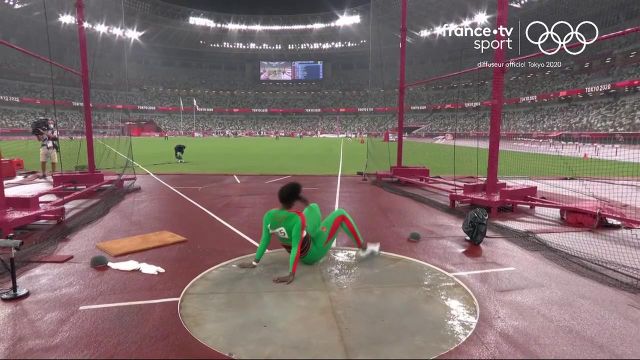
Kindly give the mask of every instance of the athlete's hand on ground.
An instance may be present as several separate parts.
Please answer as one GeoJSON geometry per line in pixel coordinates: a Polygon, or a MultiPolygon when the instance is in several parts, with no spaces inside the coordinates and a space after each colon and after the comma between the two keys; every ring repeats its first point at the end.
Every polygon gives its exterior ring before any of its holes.
{"type": "Polygon", "coordinates": [[[254,268],[258,265],[255,265],[251,262],[246,262],[236,265],[240,268],[254,268]]]}
{"type": "Polygon", "coordinates": [[[290,284],[294,279],[294,274],[290,273],[289,275],[275,278],[273,280],[274,283],[283,283],[290,284]]]}

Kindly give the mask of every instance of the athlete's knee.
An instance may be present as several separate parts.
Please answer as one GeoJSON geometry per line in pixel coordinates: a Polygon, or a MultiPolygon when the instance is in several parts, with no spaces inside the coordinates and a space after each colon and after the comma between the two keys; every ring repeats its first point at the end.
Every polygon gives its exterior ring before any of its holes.
{"type": "Polygon", "coordinates": [[[347,213],[344,209],[340,208],[336,209],[333,213],[334,215],[339,216],[347,215],[347,213]]]}
{"type": "Polygon", "coordinates": [[[305,208],[303,212],[307,218],[321,218],[321,212],[319,206],[315,203],[311,203],[313,204],[310,204],[305,208]]]}

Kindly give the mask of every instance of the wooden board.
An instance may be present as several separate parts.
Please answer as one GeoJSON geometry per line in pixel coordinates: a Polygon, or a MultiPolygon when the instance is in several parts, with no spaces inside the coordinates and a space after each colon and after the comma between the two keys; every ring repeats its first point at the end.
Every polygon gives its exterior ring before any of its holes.
{"type": "Polygon", "coordinates": [[[166,246],[186,241],[186,238],[168,231],[160,231],[157,232],[118,239],[101,242],[96,245],[99,249],[112,256],[119,256],[151,249],[159,247],[166,246]]]}

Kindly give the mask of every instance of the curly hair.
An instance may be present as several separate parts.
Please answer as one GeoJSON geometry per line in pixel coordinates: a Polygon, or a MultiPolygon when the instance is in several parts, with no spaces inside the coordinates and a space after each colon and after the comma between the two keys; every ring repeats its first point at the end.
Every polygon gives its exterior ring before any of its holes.
{"type": "Polygon", "coordinates": [[[302,201],[305,205],[309,203],[307,201],[302,195],[301,197],[302,188],[301,184],[296,182],[290,182],[281,187],[278,192],[278,196],[280,203],[287,209],[292,208],[296,201],[302,201]]]}

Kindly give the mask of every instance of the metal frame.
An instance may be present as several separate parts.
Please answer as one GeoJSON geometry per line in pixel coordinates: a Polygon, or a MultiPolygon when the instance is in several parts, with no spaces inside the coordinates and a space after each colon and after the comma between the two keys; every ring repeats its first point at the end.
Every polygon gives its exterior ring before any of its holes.
{"type": "Polygon", "coordinates": [[[88,171],[82,172],[72,172],[53,174],[53,188],[32,194],[13,196],[5,196],[4,182],[0,180],[0,229],[5,236],[12,232],[17,227],[27,225],[40,220],[50,220],[61,222],[65,219],[65,210],[64,205],[71,201],[93,197],[102,187],[111,185],[122,188],[125,181],[134,181],[136,176],[118,176],[114,174],[106,174],[96,170],[95,164],[89,79],[86,36],[84,26],[84,0],[76,0],[76,21],[79,43],[79,54],[81,62],[81,68],[80,72],[33,52],[0,39],[0,44],[14,49],[35,58],[58,67],[81,78],[82,86],[85,127],[85,134],[87,149],[88,171]],[[63,196],[59,199],[51,202],[40,200],[40,197],[49,194],[63,196]]]}

